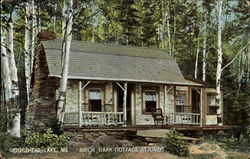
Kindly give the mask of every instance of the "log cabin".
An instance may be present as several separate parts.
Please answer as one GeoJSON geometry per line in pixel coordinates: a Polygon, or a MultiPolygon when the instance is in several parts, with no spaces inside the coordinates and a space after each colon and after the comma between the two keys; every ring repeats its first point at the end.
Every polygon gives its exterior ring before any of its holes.
{"type": "MultiPolygon", "coordinates": [[[[162,126],[169,126],[190,127],[194,126],[201,127],[212,126],[223,127],[223,101],[220,105],[216,100],[216,89],[209,84],[199,80],[183,76],[175,60],[164,51],[159,49],[145,48],[139,47],[77,41],[73,40],[71,46],[67,89],[66,93],[65,112],[63,123],[64,127],[74,126],[79,128],[104,127],[126,128],[143,126],[152,127],[156,126],[155,117],[151,114],[155,109],[161,110],[162,122],[162,126]]],[[[56,39],[55,40],[41,41],[37,48],[34,65],[34,72],[32,76],[32,92],[29,104],[27,108],[26,123],[28,129],[43,127],[47,120],[52,116],[56,116],[57,102],[59,94],[59,86],[61,74],[61,57],[62,40],[56,39]]]]}

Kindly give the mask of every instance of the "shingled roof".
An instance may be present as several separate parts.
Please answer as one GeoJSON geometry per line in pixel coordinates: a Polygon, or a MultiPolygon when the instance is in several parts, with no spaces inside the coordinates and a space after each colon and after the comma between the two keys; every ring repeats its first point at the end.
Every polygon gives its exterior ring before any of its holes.
{"type": "MultiPolygon", "coordinates": [[[[158,49],[145,48],[130,46],[117,45],[98,43],[94,43],[78,41],[72,40],[71,46],[69,68],[68,78],[71,79],[97,80],[118,81],[149,82],[154,83],[177,84],[187,84],[179,68],[174,59],[171,58],[165,51],[158,49]]],[[[62,40],[56,40],[44,41],[42,43],[44,47],[48,64],[50,76],[55,77],[61,77],[61,56],[62,40]]]]}

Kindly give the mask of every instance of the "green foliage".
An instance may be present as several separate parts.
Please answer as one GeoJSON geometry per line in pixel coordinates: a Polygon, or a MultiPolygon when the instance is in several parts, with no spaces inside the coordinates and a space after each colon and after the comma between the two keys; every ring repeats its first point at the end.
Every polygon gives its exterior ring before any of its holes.
{"type": "Polygon", "coordinates": [[[0,154],[2,154],[4,156],[9,156],[10,154],[10,149],[13,148],[23,147],[24,145],[24,138],[19,138],[9,135],[11,134],[5,133],[0,133],[0,154]]]}
{"type": "Polygon", "coordinates": [[[54,134],[51,128],[48,128],[45,133],[42,134],[37,132],[32,133],[29,137],[26,138],[25,143],[28,146],[26,147],[39,148],[60,148],[67,147],[69,143],[69,141],[71,137],[71,135],[67,133],[62,133],[64,134],[58,135],[54,134]]]}
{"type": "Polygon", "coordinates": [[[6,130],[7,122],[7,118],[6,113],[0,113],[0,132],[6,132],[7,128],[6,130]]]}
{"type": "Polygon", "coordinates": [[[241,134],[242,135],[237,136],[237,133],[238,135],[240,131],[245,131],[241,129],[238,129],[241,127],[234,127],[233,129],[225,133],[226,132],[219,132],[216,134],[211,135],[202,139],[203,142],[214,143],[218,144],[226,150],[232,150],[242,152],[249,152],[250,150],[250,138],[249,136],[245,136],[241,134]]]}
{"type": "Polygon", "coordinates": [[[168,135],[168,136],[164,141],[163,145],[166,151],[173,154],[180,156],[188,156],[190,152],[189,153],[189,148],[190,144],[187,141],[183,140],[183,135],[174,130],[171,130],[169,134],[168,135]]]}
{"type": "Polygon", "coordinates": [[[53,117],[49,119],[45,124],[48,128],[52,128],[50,129],[52,130],[54,134],[61,135],[63,133],[62,130],[61,125],[59,123],[57,118],[55,117],[53,117]]]}

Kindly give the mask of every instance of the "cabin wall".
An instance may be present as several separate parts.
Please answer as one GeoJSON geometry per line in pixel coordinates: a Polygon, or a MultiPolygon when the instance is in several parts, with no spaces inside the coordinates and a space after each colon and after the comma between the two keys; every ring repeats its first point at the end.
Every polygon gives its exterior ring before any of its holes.
{"type": "MultiPolygon", "coordinates": [[[[138,125],[154,125],[154,120],[151,114],[147,114],[143,113],[143,106],[142,108],[143,102],[143,95],[142,84],[137,83],[135,87],[135,116],[135,124],[138,125]]],[[[160,88],[158,90],[158,95],[157,108],[161,108],[163,110],[163,114],[165,114],[166,113],[173,113],[174,111],[174,90],[172,87],[167,94],[167,97],[166,106],[164,107],[165,103],[165,96],[164,85],[159,85],[156,87],[160,88]],[[164,112],[164,108],[165,108],[165,113],[164,112]]]]}
{"type": "Polygon", "coordinates": [[[143,102],[142,104],[143,99],[142,90],[142,85],[139,83],[137,83],[135,87],[135,99],[136,115],[136,125],[150,125],[154,124],[154,121],[152,115],[143,115],[142,112],[142,106],[143,102]]]}
{"type": "Polygon", "coordinates": [[[173,90],[172,86],[168,86],[167,89],[168,92],[167,93],[166,97],[167,97],[166,101],[165,112],[168,113],[174,113],[175,111],[175,97],[174,88],[173,90]]]}
{"type": "Polygon", "coordinates": [[[205,125],[223,125],[223,92],[222,94],[221,101],[222,101],[220,106],[217,102],[216,100],[215,103],[210,101],[210,97],[213,96],[215,99],[216,95],[216,89],[212,88],[205,88],[204,93],[205,91],[205,99],[204,99],[206,103],[205,111],[204,113],[205,117],[204,122],[205,125]],[[211,114],[209,111],[210,107],[218,108],[215,114],[211,114]],[[220,120],[222,121],[219,121],[220,120]]]}
{"type": "Polygon", "coordinates": [[[111,112],[114,111],[114,107],[113,100],[114,102],[113,97],[113,83],[111,82],[107,82],[105,85],[105,98],[104,96],[105,100],[105,104],[104,102],[105,106],[105,111],[111,112]]]}
{"type": "MultiPolygon", "coordinates": [[[[113,93],[113,86],[112,82],[108,82],[104,83],[105,82],[100,83],[94,82],[96,83],[90,83],[87,87],[82,90],[82,110],[85,111],[89,111],[88,105],[89,101],[88,102],[89,97],[88,96],[89,93],[88,89],[93,88],[99,88],[101,89],[102,103],[102,111],[113,111],[114,109],[113,104],[114,106],[113,93]]],[[[78,100],[79,88],[79,81],[77,80],[69,80],[67,89],[66,94],[66,105],[65,112],[68,113],[74,112],[78,112],[78,104],[79,98],[78,100]]],[[[82,82],[82,88],[86,83],[87,82],[82,82]]]]}
{"type": "Polygon", "coordinates": [[[78,81],[76,80],[68,80],[68,82],[66,94],[66,103],[65,112],[78,112],[78,99],[79,101],[78,96],[79,92],[78,81]]]}

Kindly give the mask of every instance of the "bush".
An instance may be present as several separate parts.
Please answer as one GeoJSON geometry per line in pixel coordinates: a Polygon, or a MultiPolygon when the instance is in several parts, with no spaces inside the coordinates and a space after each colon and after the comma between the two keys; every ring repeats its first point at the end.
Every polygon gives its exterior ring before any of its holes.
{"type": "Polygon", "coordinates": [[[166,151],[172,154],[174,154],[180,156],[188,156],[190,152],[189,153],[189,148],[190,144],[187,141],[183,140],[183,135],[174,130],[171,130],[169,134],[168,135],[168,136],[164,141],[163,145],[165,150],[166,151]]]}
{"type": "Polygon", "coordinates": [[[4,157],[10,155],[11,153],[10,154],[10,149],[13,148],[23,147],[24,143],[24,138],[21,138],[15,137],[7,133],[0,133],[0,155],[1,153],[4,157]]]}
{"type": "Polygon", "coordinates": [[[61,135],[63,132],[60,124],[59,123],[57,118],[53,117],[49,118],[49,119],[45,124],[47,127],[52,129],[53,133],[58,134],[56,135],[61,135]]]}
{"type": "Polygon", "coordinates": [[[42,134],[37,132],[32,133],[29,137],[26,138],[25,143],[27,147],[38,148],[60,148],[67,147],[70,139],[71,137],[71,135],[67,133],[64,133],[60,135],[54,134],[51,128],[48,128],[45,133],[42,134]]]}

